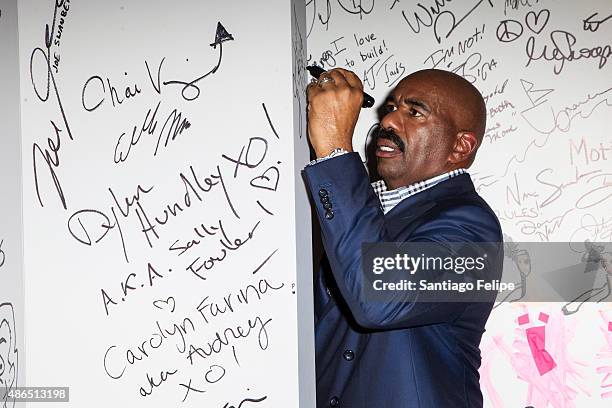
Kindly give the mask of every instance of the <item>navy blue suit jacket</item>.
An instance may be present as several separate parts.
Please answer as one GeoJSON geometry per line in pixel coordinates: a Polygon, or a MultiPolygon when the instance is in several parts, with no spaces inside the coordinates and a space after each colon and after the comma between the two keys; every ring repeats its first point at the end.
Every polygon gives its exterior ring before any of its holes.
{"type": "MultiPolygon", "coordinates": [[[[465,174],[440,183],[401,202],[387,214],[383,214],[379,201],[370,184],[367,173],[357,153],[350,153],[304,168],[304,178],[312,196],[321,227],[322,239],[326,254],[315,281],[315,326],[317,393],[317,407],[374,408],[430,407],[435,408],[482,407],[478,370],[481,361],[479,345],[493,302],[466,303],[370,302],[361,293],[364,282],[361,266],[361,244],[365,242],[399,242],[422,241],[453,242],[502,242],[501,228],[495,214],[476,192],[469,176],[465,174]]],[[[504,254],[501,249],[491,261],[500,265],[504,254]]]]}

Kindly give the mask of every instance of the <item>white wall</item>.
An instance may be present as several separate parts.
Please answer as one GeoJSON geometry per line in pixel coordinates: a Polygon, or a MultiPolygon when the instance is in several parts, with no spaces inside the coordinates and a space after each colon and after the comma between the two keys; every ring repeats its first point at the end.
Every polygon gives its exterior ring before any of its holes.
{"type": "MultiPolygon", "coordinates": [[[[307,0],[308,53],[310,62],[329,68],[340,67],[353,70],[363,79],[366,89],[381,104],[400,78],[416,70],[433,67],[455,71],[469,80],[486,96],[488,111],[488,129],[471,173],[476,188],[498,214],[505,234],[515,241],[555,242],[612,241],[612,188],[612,126],[609,119],[612,112],[612,18],[598,24],[612,13],[609,1],[491,0],[450,1],[440,0],[409,1],[405,0],[307,0]]],[[[611,404],[605,386],[611,384],[609,373],[612,366],[611,297],[600,303],[585,304],[578,313],[565,316],[560,309],[564,304],[504,304],[494,310],[482,342],[483,356],[482,382],[486,405],[495,407],[550,406],[604,407],[611,404]],[[546,326],[545,347],[556,362],[556,369],[540,376],[527,347],[526,326],[546,326]],[[518,326],[517,317],[528,312],[531,316],[530,325],[518,326]],[[551,315],[548,324],[538,321],[539,311],[551,315]]],[[[362,110],[353,145],[357,149],[364,150],[368,128],[378,120],[374,110],[362,110]]]]}
{"type": "Polygon", "coordinates": [[[0,340],[0,386],[0,406],[14,407],[14,400],[8,398],[8,391],[24,384],[25,379],[24,324],[24,301],[22,249],[20,124],[19,119],[18,43],[17,16],[17,0],[1,0],[0,5],[0,53],[2,61],[0,65],[0,122],[2,126],[0,133],[0,340]]]}
{"type": "Polygon", "coordinates": [[[294,176],[309,159],[301,114],[295,112],[293,88],[304,90],[305,82],[292,55],[304,46],[305,37],[297,38],[297,26],[304,30],[303,12],[294,14],[292,2],[277,0],[268,2],[118,1],[45,2],[25,0],[19,3],[20,58],[25,264],[27,302],[27,382],[33,385],[70,386],[70,407],[131,406],[253,406],[312,406],[314,398],[313,342],[311,306],[312,286],[310,260],[301,253],[302,237],[310,228],[304,185],[294,176]],[[231,36],[215,44],[219,21],[231,36]],[[46,24],[51,35],[48,44],[45,40],[46,24]]]}

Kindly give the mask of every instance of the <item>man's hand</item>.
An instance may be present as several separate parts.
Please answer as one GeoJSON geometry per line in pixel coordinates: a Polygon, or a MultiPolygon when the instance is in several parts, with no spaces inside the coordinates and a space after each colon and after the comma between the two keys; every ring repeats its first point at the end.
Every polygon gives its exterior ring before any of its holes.
{"type": "Polygon", "coordinates": [[[343,148],[348,151],[352,151],[352,140],[353,134],[361,108],[363,100],[363,84],[353,72],[339,68],[322,73],[318,82],[311,83],[307,88],[308,102],[308,129],[309,139],[318,158],[328,155],[334,148],[343,148]]]}

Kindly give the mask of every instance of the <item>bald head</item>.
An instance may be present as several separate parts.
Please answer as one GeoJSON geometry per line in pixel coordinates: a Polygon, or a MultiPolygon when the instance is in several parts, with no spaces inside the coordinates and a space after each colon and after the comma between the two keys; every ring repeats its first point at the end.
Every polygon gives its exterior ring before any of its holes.
{"type": "MultiPolygon", "coordinates": [[[[486,126],[486,104],[480,92],[469,81],[458,75],[448,71],[433,69],[425,69],[413,73],[404,78],[401,82],[408,81],[417,81],[424,85],[432,95],[433,99],[437,99],[438,107],[440,111],[448,121],[449,128],[447,136],[452,137],[461,132],[471,132],[477,137],[479,147],[485,132],[486,126]]],[[[469,164],[474,160],[473,154],[469,164]]]]}

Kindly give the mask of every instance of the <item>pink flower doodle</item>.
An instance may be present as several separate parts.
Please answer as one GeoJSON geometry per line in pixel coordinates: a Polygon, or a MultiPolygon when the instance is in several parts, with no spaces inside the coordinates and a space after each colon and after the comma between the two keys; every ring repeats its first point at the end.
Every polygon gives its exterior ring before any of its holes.
{"type": "Polygon", "coordinates": [[[553,315],[540,312],[536,322],[531,322],[526,306],[521,304],[522,313],[518,317],[511,346],[506,342],[507,335],[501,334],[493,336],[493,343],[483,347],[483,362],[481,370],[483,390],[489,399],[493,408],[504,408],[503,397],[503,388],[497,389],[492,380],[491,374],[496,365],[494,359],[496,350],[500,351],[512,367],[517,378],[527,383],[527,393],[523,405],[540,408],[549,407],[575,407],[575,400],[579,390],[586,395],[591,395],[584,384],[585,376],[581,372],[587,365],[569,357],[568,346],[574,338],[573,327],[566,327],[564,316],[559,312],[553,315]]]}
{"type": "MultiPolygon", "coordinates": [[[[534,327],[530,327],[526,329],[526,336],[533,359],[540,375],[543,375],[556,367],[556,363],[545,348],[546,342],[545,326],[538,326],[534,327]]],[[[524,325],[530,323],[529,314],[525,314],[518,317],[518,325],[524,325]]],[[[539,316],[539,320],[544,323],[548,323],[549,315],[544,313],[540,312],[539,316]]]]}
{"type": "Polygon", "coordinates": [[[612,321],[607,317],[603,311],[599,311],[604,322],[604,326],[607,322],[607,328],[601,328],[601,331],[604,337],[606,344],[596,355],[597,361],[602,361],[605,365],[597,366],[596,371],[601,377],[600,385],[601,391],[601,399],[612,398],[612,321]]]}

